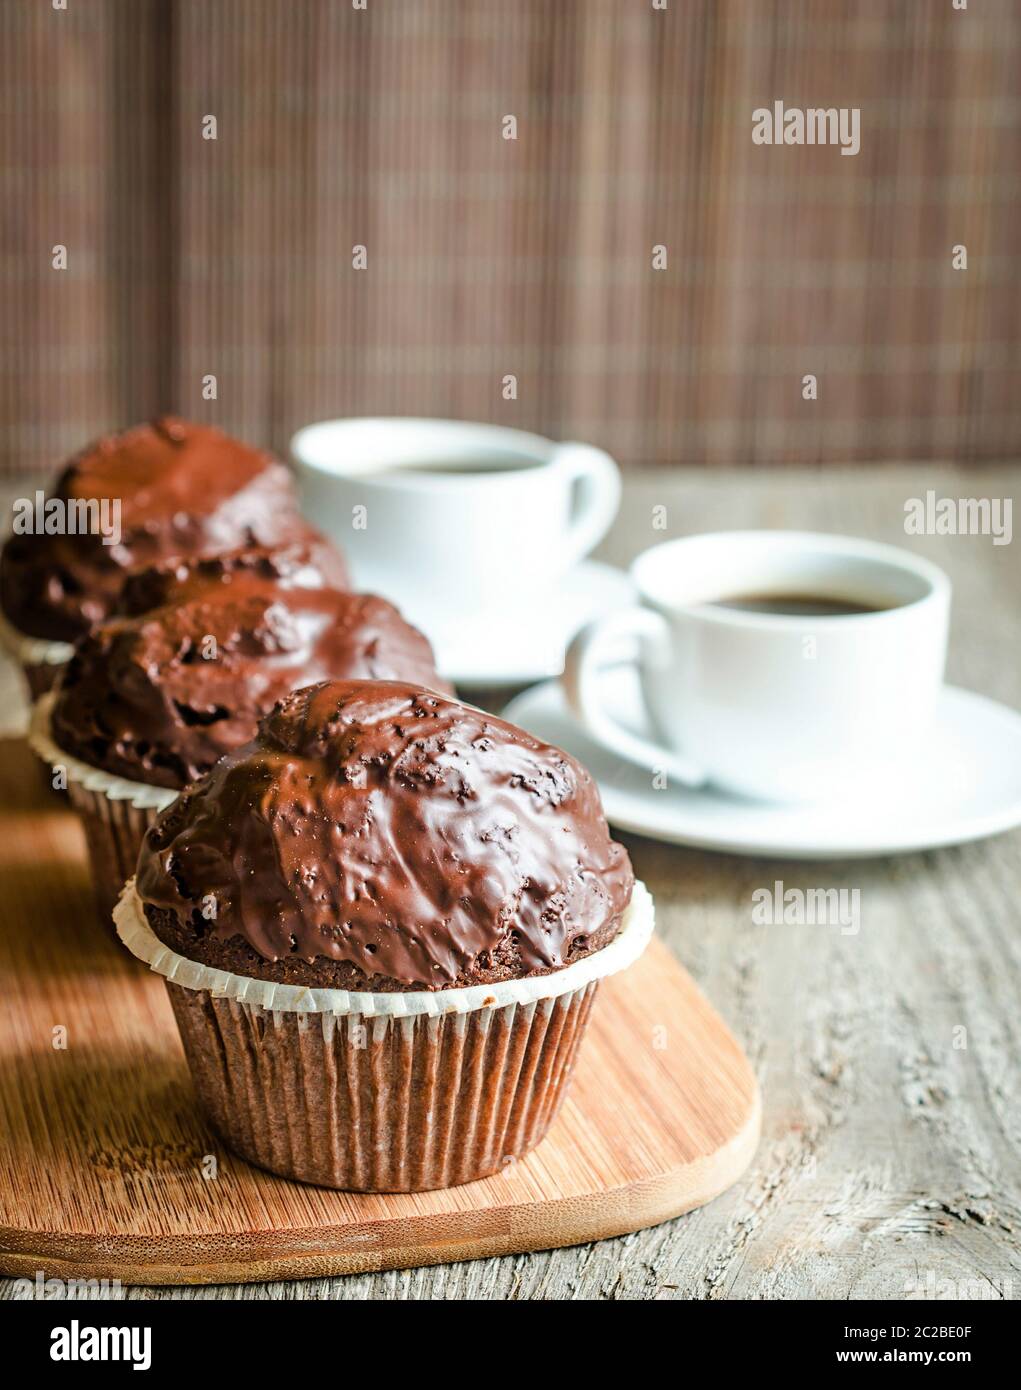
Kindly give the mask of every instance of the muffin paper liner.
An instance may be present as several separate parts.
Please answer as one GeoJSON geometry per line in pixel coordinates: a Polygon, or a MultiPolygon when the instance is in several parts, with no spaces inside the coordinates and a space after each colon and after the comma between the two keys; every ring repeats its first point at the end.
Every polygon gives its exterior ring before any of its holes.
{"type": "Polygon", "coordinates": [[[113,911],[126,879],[134,875],[144,835],[163,809],[174,801],[179,793],[175,790],[130,781],[89,765],[64,752],[54,742],[50,733],[50,719],[56,693],[51,692],[39,698],[33,709],[28,736],[33,751],[52,769],[59,766],[66,771],[68,795],[83,825],[91,865],[97,908],[102,925],[109,930],[113,911]]]}
{"type": "Polygon", "coordinates": [[[164,978],[198,1094],[207,1115],[226,1143],[250,1162],[286,1177],[330,1187],[364,1191],[415,1191],[460,1184],[492,1174],[536,1145],[543,1138],[563,1099],[600,979],[632,964],[650,940],[654,918],[652,899],[639,883],[618,935],[610,945],[551,975],[454,990],[379,994],[286,986],[216,970],[181,957],[159,942],[145,918],[132,883],[127,883],[114,915],[122,942],[164,978]]]}
{"type": "Polygon", "coordinates": [[[12,626],[8,619],[0,611],[0,644],[22,666],[33,701],[51,689],[63,666],[70,660],[74,650],[72,643],[32,637],[22,633],[12,626]]]}
{"type": "Polygon", "coordinates": [[[112,915],[126,878],[134,875],[145,834],[161,812],[154,808],[139,808],[127,800],[114,800],[69,779],[68,791],[72,805],[78,814],[85,835],[92,875],[97,912],[104,929],[112,931],[112,915]]]}
{"type": "Polygon", "coordinates": [[[23,665],[47,665],[59,667],[67,663],[73,654],[74,646],[69,642],[30,636],[21,632],[13,626],[0,610],[0,642],[11,655],[23,665]]]}
{"type": "Polygon", "coordinates": [[[28,685],[30,697],[34,701],[43,695],[52,690],[63,668],[62,664],[39,663],[41,664],[23,664],[22,669],[28,685]]]}
{"type": "Polygon", "coordinates": [[[398,1017],[470,1012],[480,1008],[529,1003],[541,998],[553,998],[628,967],[642,954],[652,934],[654,919],[653,900],[642,882],[637,881],[620,930],[612,942],[571,965],[544,976],[532,976],[463,988],[378,993],[285,984],[227,972],[183,957],[164,944],[148,924],[133,882],[125,883],[113,915],[118,934],[130,951],[164,978],[183,987],[259,1006],[267,1011],[398,1017]]]}

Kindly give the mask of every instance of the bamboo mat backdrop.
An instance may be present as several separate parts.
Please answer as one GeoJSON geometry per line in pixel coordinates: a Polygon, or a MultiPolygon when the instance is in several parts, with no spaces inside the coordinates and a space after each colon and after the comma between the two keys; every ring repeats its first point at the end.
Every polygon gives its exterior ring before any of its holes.
{"type": "Polygon", "coordinates": [[[959,12],[946,0],[669,0],[665,13],[646,0],[371,0],[359,11],[347,0],[66,0],[1,0],[0,21],[3,330],[0,342],[0,471],[42,473],[98,432],[171,407],[282,449],[296,425],[332,414],[414,413],[487,419],[603,444],[625,464],[764,463],[904,457],[996,458],[1017,452],[1021,431],[1018,274],[1021,104],[1017,90],[1021,5],[985,0],[959,12]],[[777,99],[789,106],[861,106],[861,152],[754,146],[751,111],[777,99]],[[803,374],[818,375],[819,400],[802,400],[803,374]],[[53,245],[68,246],[68,270],[51,268],[53,245]],[[968,270],[951,268],[954,244],[967,245],[968,270]],[[667,246],[667,270],[652,270],[653,245],[667,246]],[[352,269],[354,244],[368,248],[368,270],[352,269]],[[506,114],[518,118],[517,141],[500,137],[506,114]],[[518,377],[518,399],[502,399],[504,375],[518,377]],[[202,400],[204,375],[216,375],[218,399],[202,400]],[[207,114],[217,116],[217,140],[201,138],[207,114]]]}

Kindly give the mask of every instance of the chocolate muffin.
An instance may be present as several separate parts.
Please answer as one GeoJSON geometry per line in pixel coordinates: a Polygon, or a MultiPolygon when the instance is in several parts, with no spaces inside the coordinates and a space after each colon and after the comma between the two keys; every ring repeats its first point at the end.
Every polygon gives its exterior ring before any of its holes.
{"type": "MultiPolygon", "coordinates": [[[[25,648],[19,656],[25,666],[57,665],[71,654],[63,648],[112,613],[128,571],[176,556],[212,555],[250,545],[270,545],[304,535],[306,527],[298,512],[289,470],[270,455],[246,445],[213,428],[167,417],[97,441],[72,460],[62,472],[51,495],[72,514],[76,506],[119,503],[119,528],[113,526],[114,511],[106,515],[108,545],[95,524],[74,534],[14,534],[0,553],[0,605],[9,644],[25,648]],[[41,662],[25,659],[37,655],[52,658],[41,662]]],[[[53,672],[27,670],[36,691],[53,672]]]]}
{"type": "Polygon", "coordinates": [[[262,722],[257,740],[222,760],[205,780],[182,797],[147,835],[138,866],[138,888],[157,936],[190,959],[257,978],[356,991],[438,990],[548,973],[608,944],[617,931],[634,882],[627,854],[609,835],[595,783],[571,757],[486,713],[404,682],[329,682],[289,694],[262,722]],[[217,902],[214,921],[207,916],[210,898],[217,902]]]}
{"type": "Polygon", "coordinates": [[[55,692],[50,724],[53,739],[64,752],[108,773],[148,785],[179,789],[208,771],[220,756],[254,738],[259,719],[296,686],[328,677],[371,679],[402,677],[444,690],[427,639],[384,598],[333,588],[328,578],[340,560],[326,543],[299,542],[273,550],[246,551],[138,575],[128,582],[121,605],[125,612],[97,625],[79,642],[55,692]]]}
{"type": "Polygon", "coordinates": [[[220,756],[254,738],[260,718],[294,687],[329,676],[362,679],[403,677],[443,690],[427,640],[383,598],[333,588],[328,579],[343,580],[342,561],[321,539],[169,566],[133,577],[125,588],[120,605],[125,611],[100,623],[81,639],[57,686],[37,710],[37,751],[48,752],[50,767],[66,769],[68,789],[82,820],[89,845],[101,920],[107,923],[124,880],[133,872],[144,829],[181,788],[210,769],[220,756]]]}
{"type": "Polygon", "coordinates": [[[295,691],[262,720],[257,739],[229,754],[164,812],[145,837],[136,873],[115,914],[124,943],[164,974],[202,1102],[226,1141],[259,1165],[315,1183],[373,1190],[414,1190],[482,1177],[538,1142],[556,1111],[599,978],[631,962],[647,941],[652,913],[623,849],[610,838],[594,782],[573,758],[503,721],[415,683],[334,681],[295,691]]]}

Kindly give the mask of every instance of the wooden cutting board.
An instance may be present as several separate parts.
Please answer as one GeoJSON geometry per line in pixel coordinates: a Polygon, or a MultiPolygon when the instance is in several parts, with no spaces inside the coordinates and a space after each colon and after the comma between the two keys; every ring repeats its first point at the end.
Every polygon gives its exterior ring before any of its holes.
{"type": "Polygon", "coordinates": [[[532,1154],[495,1177],[446,1191],[388,1195],[347,1194],[291,1183],[250,1167],[223,1146],[199,1115],[164,986],[101,931],[94,916],[80,830],[68,807],[41,786],[31,755],[22,743],[0,743],[0,1050],[0,1271],[10,1274],[112,1279],[141,1284],[241,1282],[374,1271],[576,1244],[653,1225],[705,1203],[736,1181],[751,1160],[759,1134],[759,1095],[754,1075],[735,1040],[670,953],[656,941],[635,968],[603,984],[566,1104],[546,1139],[532,1154]]]}

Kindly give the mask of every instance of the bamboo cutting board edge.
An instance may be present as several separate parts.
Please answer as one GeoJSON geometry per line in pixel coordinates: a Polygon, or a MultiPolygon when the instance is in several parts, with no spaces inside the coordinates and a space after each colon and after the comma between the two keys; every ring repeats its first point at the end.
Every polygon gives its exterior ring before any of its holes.
{"type": "MultiPolygon", "coordinates": [[[[126,1285],[213,1285],[339,1276],[418,1267],[553,1249],[621,1236],[673,1219],[708,1203],[736,1182],[752,1161],[759,1139],[761,1111],[757,1094],[746,1127],[708,1165],[705,1184],[694,1182],[690,1165],[635,1184],[591,1194],[588,1198],[571,1197],[503,1209],[510,1229],[498,1232],[486,1231],[488,1209],[368,1224],[363,1249],[268,1253],[265,1245],[295,1243],[290,1232],[252,1232],[251,1236],[262,1251],[249,1257],[229,1256],[229,1249],[243,1244],[244,1238],[236,1235],[197,1237],[196,1260],[185,1263],[147,1261],[128,1245],[152,1245],[151,1237],[115,1237],[108,1245],[124,1247],[122,1252],[67,1254],[67,1237],[42,1237],[33,1232],[0,1229],[0,1274],[32,1278],[41,1267],[47,1279],[116,1279],[126,1285]],[[385,1247],[376,1249],[371,1237],[394,1224],[404,1229],[387,1235],[385,1247]]],[[[334,1240],[350,1242],[352,1228],[344,1226],[315,1231],[314,1238],[326,1247],[334,1240]]],[[[82,1237],[82,1247],[95,1238],[82,1237]]]]}

